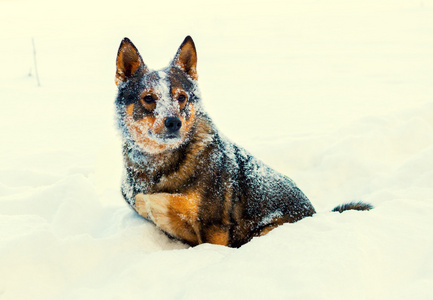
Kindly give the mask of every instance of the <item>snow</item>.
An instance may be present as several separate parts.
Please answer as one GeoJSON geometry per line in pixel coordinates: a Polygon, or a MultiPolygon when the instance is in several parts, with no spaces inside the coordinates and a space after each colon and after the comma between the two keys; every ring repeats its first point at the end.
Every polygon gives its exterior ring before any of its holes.
{"type": "Polygon", "coordinates": [[[0,159],[0,299],[264,299],[432,299],[433,271],[433,81],[433,1],[390,0],[353,2],[340,0],[249,1],[187,2],[104,1],[2,0],[0,4],[0,62],[1,136],[0,159]],[[277,170],[293,179],[315,206],[317,214],[293,224],[286,224],[238,249],[205,244],[192,248],[171,240],[128,208],[120,193],[122,169],[121,143],[114,120],[115,58],[120,41],[126,36],[132,39],[147,66],[157,69],[168,65],[186,35],[192,35],[197,48],[199,83],[204,106],[222,133],[277,170]],[[342,214],[329,212],[338,204],[360,200],[373,204],[375,208],[368,212],[347,211],[342,214]],[[33,64],[32,37],[35,42],[41,87],[37,87],[33,64]]]}

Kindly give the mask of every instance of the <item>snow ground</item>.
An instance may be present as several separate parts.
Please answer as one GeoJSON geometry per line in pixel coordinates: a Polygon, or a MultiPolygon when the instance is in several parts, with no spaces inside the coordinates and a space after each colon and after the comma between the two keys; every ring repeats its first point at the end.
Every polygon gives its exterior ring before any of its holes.
{"type": "Polygon", "coordinates": [[[185,2],[107,1],[0,0],[0,7],[0,102],[1,147],[0,154],[0,299],[398,299],[433,299],[433,143],[433,1],[388,0],[355,2],[338,0],[250,1],[185,2]],[[222,132],[275,168],[294,179],[316,207],[317,215],[294,224],[286,224],[238,249],[205,244],[194,248],[169,240],[153,226],[135,215],[126,205],[119,192],[121,168],[120,143],[114,126],[113,105],[116,89],[114,83],[114,64],[116,52],[122,38],[127,35],[138,47],[146,63],[153,68],[165,67],[187,34],[193,35],[198,51],[200,84],[205,106],[222,132]],[[335,205],[355,200],[373,203],[375,209],[369,212],[329,213],[335,205]],[[41,88],[36,86],[31,38],[35,40],[41,88]]]}

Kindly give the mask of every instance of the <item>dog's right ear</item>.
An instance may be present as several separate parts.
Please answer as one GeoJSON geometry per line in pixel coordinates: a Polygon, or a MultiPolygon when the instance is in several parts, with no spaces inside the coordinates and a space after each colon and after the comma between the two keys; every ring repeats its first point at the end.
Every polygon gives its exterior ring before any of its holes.
{"type": "Polygon", "coordinates": [[[149,71],[147,67],[144,63],[137,49],[133,44],[128,38],[124,38],[121,43],[118,51],[116,65],[117,67],[115,81],[118,86],[121,82],[125,82],[134,75],[138,73],[144,74],[149,71]]]}
{"type": "Polygon", "coordinates": [[[179,48],[172,62],[172,65],[182,70],[193,79],[197,81],[198,77],[196,68],[197,62],[197,54],[195,46],[193,41],[191,37],[187,36],[179,48]]]}

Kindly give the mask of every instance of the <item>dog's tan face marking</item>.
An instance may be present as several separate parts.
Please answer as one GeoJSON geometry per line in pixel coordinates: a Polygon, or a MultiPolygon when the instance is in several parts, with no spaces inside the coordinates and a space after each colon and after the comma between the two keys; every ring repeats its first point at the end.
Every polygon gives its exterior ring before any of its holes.
{"type": "Polygon", "coordinates": [[[150,138],[148,132],[150,130],[154,127],[155,123],[155,116],[149,116],[136,121],[134,121],[133,114],[134,108],[136,104],[129,104],[126,109],[127,117],[125,123],[131,135],[135,142],[150,153],[158,153],[164,151],[169,148],[167,144],[161,144],[150,138]]]}
{"type": "Polygon", "coordinates": [[[174,87],[171,92],[172,94],[173,99],[178,102],[180,110],[182,110],[185,106],[188,100],[188,94],[183,89],[178,87],[174,87]]]}

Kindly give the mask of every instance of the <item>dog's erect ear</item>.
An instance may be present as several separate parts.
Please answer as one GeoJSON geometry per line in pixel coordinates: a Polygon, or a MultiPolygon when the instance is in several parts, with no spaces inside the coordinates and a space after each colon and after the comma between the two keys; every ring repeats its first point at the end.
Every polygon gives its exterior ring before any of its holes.
{"type": "Polygon", "coordinates": [[[187,36],[179,48],[173,60],[172,65],[179,68],[189,75],[189,76],[195,80],[199,79],[198,78],[196,67],[197,61],[197,55],[195,46],[193,41],[191,37],[187,36]]]}
{"type": "Polygon", "coordinates": [[[117,67],[115,81],[118,86],[121,82],[125,82],[131,77],[138,72],[144,73],[148,72],[148,69],[144,63],[137,49],[133,44],[128,38],[124,38],[121,43],[118,51],[116,65],[117,67]]]}

